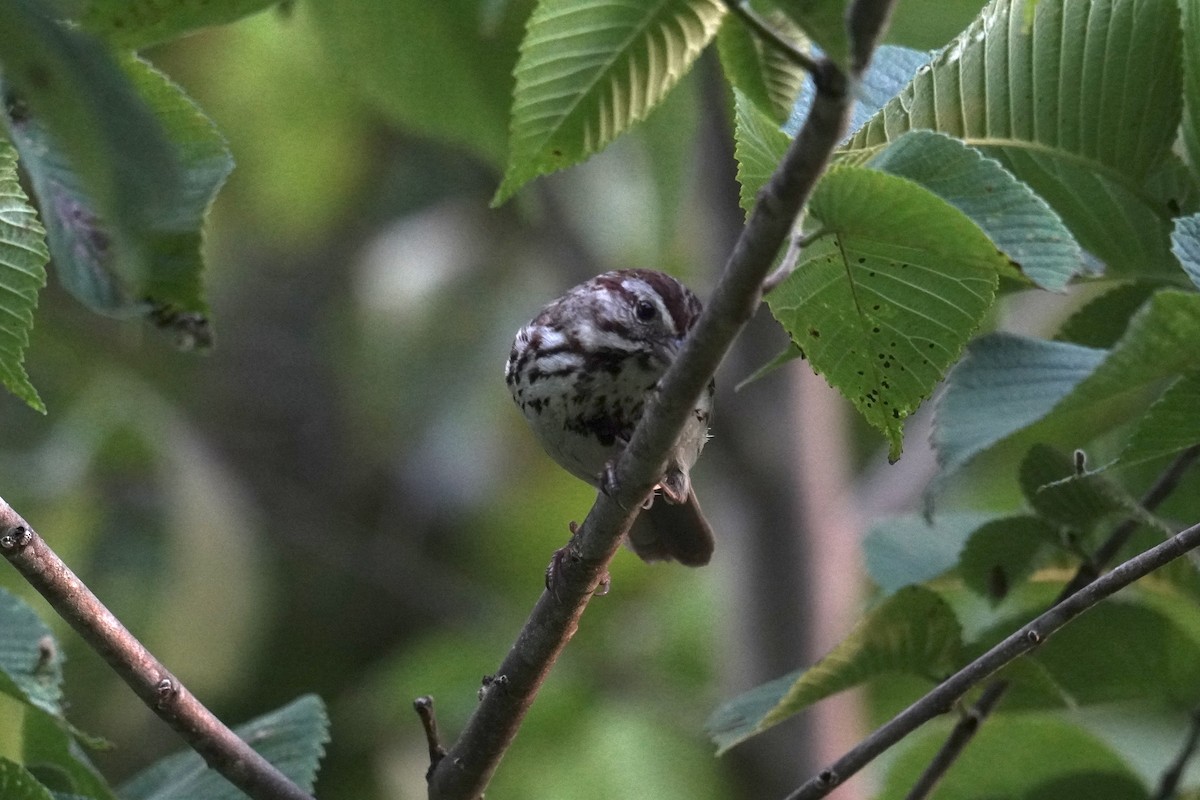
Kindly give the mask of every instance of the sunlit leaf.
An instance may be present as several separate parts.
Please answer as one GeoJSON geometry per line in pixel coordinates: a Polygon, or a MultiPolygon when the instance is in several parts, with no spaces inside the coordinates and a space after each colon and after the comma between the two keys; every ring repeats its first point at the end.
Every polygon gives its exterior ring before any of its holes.
{"type": "Polygon", "coordinates": [[[275,4],[276,0],[143,0],[88,0],[78,15],[80,26],[120,48],[138,49],[187,34],[202,28],[229,23],[275,4]]]}
{"type": "Polygon", "coordinates": [[[19,183],[16,168],[16,153],[7,142],[0,140],[0,380],[6,388],[36,410],[44,412],[45,407],[29,380],[23,365],[39,291],[45,284],[45,265],[49,257],[45,242],[45,232],[19,183]]]}
{"type": "Polygon", "coordinates": [[[830,170],[816,188],[809,206],[812,227],[825,235],[803,249],[798,267],[767,299],[772,311],[804,352],[811,366],[852,402],[869,423],[887,437],[892,461],[900,456],[904,420],[930,392],[956,358],[993,300],[1000,271],[1007,263],[984,233],[957,209],[911,181],[862,167],[840,166],[830,170]]]}
{"type": "Polygon", "coordinates": [[[789,137],[740,90],[735,89],[735,154],[738,164],[737,176],[740,187],[740,204],[748,215],[755,204],[757,193],[768,181],[780,162],[789,144],[789,137]]]}
{"type": "Polygon", "coordinates": [[[1044,289],[1062,290],[1082,265],[1082,253],[1070,233],[1047,204],[997,162],[958,140],[932,131],[912,131],[898,138],[868,162],[869,166],[910,179],[952,204],[979,226],[1003,253],[1013,260],[1019,271],[1044,289]]]}
{"type": "Polygon", "coordinates": [[[1017,516],[992,520],[975,530],[965,544],[959,557],[958,568],[964,582],[971,590],[995,603],[1005,598],[1011,589],[1030,575],[1059,541],[1059,533],[1040,518],[1031,516],[1017,516]]]}
{"type": "Polygon", "coordinates": [[[975,22],[853,137],[851,147],[873,147],[918,127],[948,133],[984,150],[1031,187],[1059,213],[1080,243],[1118,273],[1149,272],[1170,273],[1174,267],[1167,248],[1169,208],[1147,202],[1142,190],[1147,177],[1167,156],[1180,120],[1181,58],[1178,4],[1173,0],[1073,0],[1038,3],[1030,26],[1024,22],[1028,4],[1022,0],[992,0],[975,22]]]}
{"type": "MultiPolygon", "coordinates": [[[[317,768],[328,739],[328,720],[322,702],[316,697],[308,694],[290,704],[235,729],[237,734],[300,787],[310,791],[315,783],[317,768]]],[[[189,750],[162,759],[137,775],[120,788],[119,795],[126,800],[153,800],[164,797],[185,797],[209,800],[244,800],[244,794],[216,772],[208,768],[200,755],[189,750]]]]}
{"type": "Polygon", "coordinates": [[[502,203],[531,178],[570,166],[595,153],[648,114],[685,73],[702,50],[716,34],[727,8],[717,0],[542,0],[530,20],[517,65],[508,168],[493,202],[502,203]]]}
{"type": "Polygon", "coordinates": [[[1176,453],[1200,443],[1200,371],[1191,371],[1175,381],[1138,421],[1118,459],[1119,464],[1128,465],[1176,453]]]}
{"type": "Polygon", "coordinates": [[[925,588],[913,586],[899,591],[864,617],[843,641],[809,669],[801,670],[753,689],[725,703],[713,713],[705,727],[721,752],[791,716],[819,700],[884,674],[904,673],[936,680],[956,665],[962,645],[960,626],[952,610],[937,594],[925,588]]]}
{"type": "MultiPolygon", "coordinates": [[[[788,119],[806,75],[800,67],[777,48],[765,42],[736,15],[730,15],[725,20],[718,34],[717,45],[723,69],[731,85],[749,100],[778,126],[788,119]]],[[[764,15],[764,21],[786,40],[801,49],[806,43],[803,35],[786,16],[776,12],[764,15]]]]}
{"type": "Polygon", "coordinates": [[[840,63],[847,64],[849,55],[849,40],[846,24],[847,0],[774,0],[775,4],[794,21],[827,56],[840,63]]]}
{"type": "Polygon", "coordinates": [[[39,783],[30,772],[20,765],[0,755],[0,796],[7,800],[55,800],[51,792],[39,783]]]}

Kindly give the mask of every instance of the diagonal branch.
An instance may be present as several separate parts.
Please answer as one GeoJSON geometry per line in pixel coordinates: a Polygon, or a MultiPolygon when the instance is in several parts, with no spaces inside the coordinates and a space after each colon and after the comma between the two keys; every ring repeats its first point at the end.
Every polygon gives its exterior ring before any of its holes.
{"type": "Polygon", "coordinates": [[[810,114],[768,184],[764,188],[706,307],[647,409],[615,468],[616,490],[613,497],[601,494],[566,549],[556,573],[556,591],[543,593],[456,743],[429,773],[429,797],[433,800],[472,800],[481,796],[549,670],[577,628],[578,621],[638,509],[661,476],[667,455],[699,397],[740,331],[759,305],[763,280],[849,123],[852,99],[851,87],[859,78],[881,34],[895,0],[857,0],[850,11],[850,28],[855,34],[855,71],[849,79],[830,60],[819,61],[812,75],[817,92],[810,114]]]}
{"type": "Polygon", "coordinates": [[[0,498],[0,551],[73,629],[97,652],[151,710],[169,724],[215,770],[255,800],[313,800],[309,795],[252,748],[204,707],[114,616],[8,503],[0,498]]]}
{"type": "Polygon", "coordinates": [[[814,800],[826,796],[838,785],[926,722],[944,713],[971,688],[1019,657],[1031,651],[1052,634],[1102,600],[1200,545],[1200,524],[1196,524],[1123,563],[1032,620],[960,670],[874,732],[830,766],[788,796],[787,800],[814,800]]]}

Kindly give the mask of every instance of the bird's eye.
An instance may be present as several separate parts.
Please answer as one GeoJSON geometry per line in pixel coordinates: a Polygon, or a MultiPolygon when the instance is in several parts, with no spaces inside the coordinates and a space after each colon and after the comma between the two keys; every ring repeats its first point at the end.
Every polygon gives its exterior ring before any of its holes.
{"type": "Polygon", "coordinates": [[[638,320],[642,322],[649,322],[655,319],[658,312],[656,306],[651,302],[644,300],[639,300],[635,307],[635,314],[638,320]]]}

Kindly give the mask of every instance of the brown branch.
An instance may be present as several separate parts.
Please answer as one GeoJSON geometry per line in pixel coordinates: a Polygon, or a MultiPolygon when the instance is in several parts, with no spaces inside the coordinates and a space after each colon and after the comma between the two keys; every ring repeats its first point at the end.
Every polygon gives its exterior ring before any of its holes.
{"type": "MultiPolygon", "coordinates": [[[[816,64],[813,77],[817,90],[810,114],[769,182],[764,187],[707,306],[660,385],[615,468],[616,486],[613,497],[601,494],[559,560],[554,594],[544,591],[496,674],[504,683],[495,683],[484,695],[459,738],[429,775],[429,797],[433,800],[472,800],[481,796],[547,674],[576,629],[580,617],[638,509],[662,474],[666,454],[677,438],[694,405],[737,336],[761,301],[760,287],[795,220],[848,127],[851,108],[850,85],[860,77],[858,71],[848,79],[834,63],[824,59],[816,64]]],[[[893,0],[856,3],[854,8],[881,27],[860,23],[863,40],[855,50],[859,54],[873,51],[893,0]]]]}
{"type": "Polygon", "coordinates": [[[182,736],[207,764],[255,800],[313,800],[310,796],[215,717],[129,632],[7,502],[0,498],[0,551],[24,577],[133,690],[144,703],[182,736]]]}
{"type": "Polygon", "coordinates": [[[1052,634],[1102,600],[1200,545],[1200,524],[1196,524],[1123,563],[1025,625],[960,670],[874,732],[835,762],[788,796],[787,800],[813,800],[826,796],[838,785],[926,722],[946,712],[971,688],[1019,657],[1031,651],[1052,634]]]}

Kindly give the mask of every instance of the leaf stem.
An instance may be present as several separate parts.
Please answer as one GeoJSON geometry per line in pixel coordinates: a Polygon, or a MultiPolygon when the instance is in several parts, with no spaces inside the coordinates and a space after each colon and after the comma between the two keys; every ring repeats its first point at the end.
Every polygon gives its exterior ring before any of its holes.
{"type": "Polygon", "coordinates": [[[748,4],[737,0],[725,0],[726,6],[761,39],[784,55],[788,59],[810,74],[816,72],[818,68],[818,62],[810,56],[785,39],[753,11],[748,4]]]}

